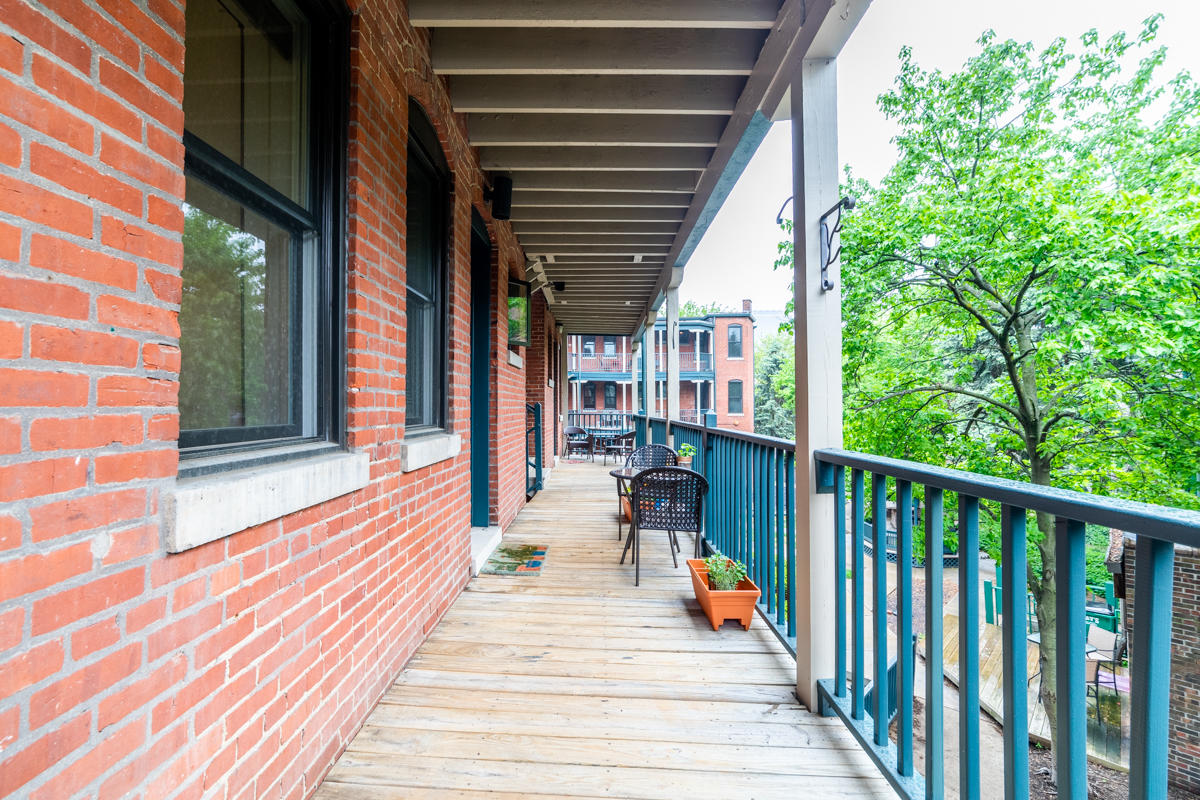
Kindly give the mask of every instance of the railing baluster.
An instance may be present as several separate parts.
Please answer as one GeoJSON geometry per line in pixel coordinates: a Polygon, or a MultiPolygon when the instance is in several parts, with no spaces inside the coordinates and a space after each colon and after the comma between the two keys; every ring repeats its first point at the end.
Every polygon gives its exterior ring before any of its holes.
{"type": "Polygon", "coordinates": [[[1169,691],[1171,664],[1171,644],[1174,543],[1139,535],[1136,545],[1133,644],[1130,661],[1132,672],[1130,784],[1130,800],[1148,800],[1166,797],[1169,691]]]}
{"type": "Polygon", "coordinates": [[[959,592],[959,707],[960,799],[965,800],[977,800],[980,796],[979,714],[979,627],[978,616],[979,594],[979,541],[978,526],[979,502],[977,498],[960,494],[958,530],[960,583],[959,592]]]}
{"type": "Polygon", "coordinates": [[[778,455],[778,450],[765,448],[766,464],[764,471],[765,490],[760,500],[764,506],[764,516],[767,521],[768,543],[770,562],[768,573],[770,581],[768,611],[768,616],[777,613],[779,606],[778,597],[780,559],[777,545],[779,528],[775,514],[774,496],[775,492],[778,455]]]}
{"type": "Polygon", "coordinates": [[[795,494],[794,478],[795,474],[794,453],[788,452],[786,456],[786,463],[784,472],[786,483],[785,497],[786,501],[786,524],[785,529],[787,536],[787,591],[788,603],[787,626],[787,636],[794,640],[797,634],[796,597],[795,494]]]}
{"type": "Polygon", "coordinates": [[[897,644],[897,706],[899,717],[897,740],[897,768],[900,775],[909,776],[913,774],[913,715],[914,667],[912,621],[912,486],[908,480],[896,480],[897,511],[897,593],[898,597],[897,644]]]}
{"type": "MultiPolygon", "coordinates": [[[[1005,504],[1001,511],[1001,563],[1003,567],[1001,612],[1003,616],[1002,628],[1003,693],[1005,776],[1005,800],[1025,800],[1029,797],[1028,762],[1029,739],[1028,728],[1028,684],[1025,615],[1026,581],[1026,509],[1005,504]]],[[[1082,570],[1082,559],[1077,567],[1082,570]]]]}
{"type": "Polygon", "coordinates": [[[853,469],[851,482],[852,506],[852,560],[854,661],[852,681],[853,711],[852,715],[855,720],[862,720],[865,714],[865,589],[864,571],[865,485],[863,470],[853,469]]]}
{"type": "Polygon", "coordinates": [[[777,450],[775,455],[773,505],[776,524],[777,550],[778,562],[776,595],[777,594],[776,624],[785,627],[788,612],[787,591],[787,565],[792,557],[790,551],[786,551],[787,541],[786,508],[786,481],[784,477],[786,454],[777,450]]]}
{"type": "Polygon", "coordinates": [[[926,631],[925,780],[927,800],[941,800],[945,793],[943,743],[944,730],[943,683],[943,657],[944,653],[943,620],[943,524],[944,503],[943,490],[926,485],[925,490],[925,619],[926,631]]]}
{"type": "Polygon", "coordinates": [[[845,468],[839,465],[834,467],[834,522],[835,598],[836,634],[835,655],[835,695],[843,698],[846,693],[846,646],[847,642],[846,625],[846,570],[845,533],[845,468]]]}
{"type": "Polygon", "coordinates": [[[1057,701],[1057,722],[1054,734],[1058,797],[1062,800],[1087,800],[1086,752],[1086,686],[1079,678],[1085,659],[1086,623],[1085,618],[1086,568],[1085,551],[1085,524],[1057,517],[1055,524],[1055,544],[1057,579],[1056,593],[1057,701]]]}
{"type": "Polygon", "coordinates": [[[753,573],[756,577],[756,582],[761,588],[766,586],[765,528],[761,504],[763,475],[762,456],[762,449],[756,445],[750,445],[752,469],[750,486],[754,489],[750,492],[755,545],[752,554],[754,568],[753,573]]]}
{"type": "Polygon", "coordinates": [[[885,475],[872,473],[873,597],[874,699],[873,719],[875,744],[882,747],[888,744],[888,717],[889,693],[888,689],[887,600],[886,517],[887,484],[885,475]]]}

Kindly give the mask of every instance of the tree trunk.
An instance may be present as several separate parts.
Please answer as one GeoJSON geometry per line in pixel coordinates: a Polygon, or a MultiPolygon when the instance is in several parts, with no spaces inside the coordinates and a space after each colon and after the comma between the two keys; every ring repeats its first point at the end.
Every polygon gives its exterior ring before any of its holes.
{"type": "MultiPolygon", "coordinates": [[[[1040,552],[1042,565],[1040,574],[1034,576],[1033,589],[1037,605],[1037,617],[1040,631],[1039,662],[1041,673],[1039,694],[1047,719],[1052,743],[1056,732],[1057,706],[1056,591],[1055,529],[1053,516],[1045,513],[1037,513],[1037,526],[1042,535],[1037,545],[1040,552]]],[[[1033,463],[1031,482],[1038,485],[1050,486],[1050,465],[1039,457],[1033,463]]]]}

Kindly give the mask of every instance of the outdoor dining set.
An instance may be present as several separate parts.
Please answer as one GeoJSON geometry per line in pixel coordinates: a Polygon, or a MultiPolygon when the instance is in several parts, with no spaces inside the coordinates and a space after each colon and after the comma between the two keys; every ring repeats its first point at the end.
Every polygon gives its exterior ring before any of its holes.
{"type": "Polygon", "coordinates": [[[634,448],[635,432],[616,432],[597,445],[596,434],[581,428],[567,427],[567,457],[573,454],[593,459],[598,452],[605,458],[624,456],[624,465],[610,470],[617,483],[618,514],[617,537],[622,538],[622,521],[628,513],[629,526],[620,562],[630,555],[635,574],[635,586],[640,584],[640,558],[641,531],[665,531],[674,566],[679,566],[676,554],[681,552],[677,532],[692,532],[695,537],[695,557],[700,557],[703,525],[703,502],[709,488],[707,479],[699,473],[679,465],[679,455],[667,445],[651,444],[634,448]]]}

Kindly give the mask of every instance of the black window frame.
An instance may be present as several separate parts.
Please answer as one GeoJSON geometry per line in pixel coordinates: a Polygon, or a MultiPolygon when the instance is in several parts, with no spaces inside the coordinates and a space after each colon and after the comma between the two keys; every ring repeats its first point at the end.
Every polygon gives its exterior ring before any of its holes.
{"type": "Polygon", "coordinates": [[[603,336],[603,354],[606,356],[615,356],[617,353],[617,336],[603,336]]]}
{"type": "MultiPolygon", "coordinates": [[[[414,424],[409,421],[409,389],[406,376],[405,405],[405,436],[443,432],[448,428],[449,391],[446,359],[450,342],[448,303],[449,287],[450,222],[453,199],[453,178],[435,129],[426,111],[415,98],[409,97],[408,158],[405,173],[411,181],[415,156],[418,168],[427,168],[433,176],[437,196],[442,199],[434,208],[436,241],[440,243],[436,256],[434,289],[437,295],[434,299],[435,330],[440,340],[430,344],[427,357],[434,380],[429,383],[438,393],[430,404],[431,417],[414,424]]],[[[406,280],[405,307],[407,311],[410,288],[406,280]]],[[[406,363],[407,348],[411,343],[411,337],[406,337],[406,363]]]]}
{"type": "Polygon", "coordinates": [[[617,407],[617,384],[612,382],[606,382],[604,389],[604,410],[615,410],[617,407]]]}
{"type": "MultiPolygon", "coordinates": [[[[318,239],[312,291],[316,294],[316,331],[306,334],[300,329],[304,317],[300,296],[303,286],[302,244],[297,240],[293,251],[302,279],[292,286],[291,423],[279,425],[192,429],[180,429],[178,443],[181,460],[313,442],[343,443],[345,432],[345,302],[345,248],[350,79],[350,16],[342,4],[325,0],[291,0],[309,22],[308,106],[308,208],[301,206],[190,131],[184,119],[184,173],[299,237],[315,233],[318,239]],[[315,348],[313,406],[310,413],[299,404],[304,391],[301,364],[305,336],[312,335],[315,348]],[[313,435],[302,435],[304,412],[313,414],[313,435]]],[[[187,477],[193,471],[181,463],[180,477],[187,477]]],[[[195,469],[198,474],[213,471],[213,465],[195,469]]],[[[181,336],[180,347],[184,359],[186,345],[181,336]]]]}
{"type": "Polygon", "coordinates": [[[743,325],[736,323],[728,326],[727,333],[727,348],[728,358],[743,358],[744,351],[743,346],[744,339],[743,334],[743,325]],[[734,353],[735,343],[736,345],[736,356],[734,353]],[[736,330],[736,342],[734,334],[736,330]]]}
{"type": "Polygon", "coordinates": [[[591,382],[587,382],[583,384],[581,396],[581,401],[583,409],[596,409],[596,393],[595,384],[591,382]]]}
{"type": "Polygon", "coordinates": [[[727,402],[729,414],[744,414],[744,388],[743,381],[739,379],[734,379],[727,382],[727,402]],[[734,389],[735,385],[737,389],[737,407],[735,411],[734,407],[734,389]]]}
{"type": "Polygon", "coordinates": [[[596,344],[595,337],[591,336],[581,337],[581,355],[585,357],[594,357],[596,354],[596,344]]]}

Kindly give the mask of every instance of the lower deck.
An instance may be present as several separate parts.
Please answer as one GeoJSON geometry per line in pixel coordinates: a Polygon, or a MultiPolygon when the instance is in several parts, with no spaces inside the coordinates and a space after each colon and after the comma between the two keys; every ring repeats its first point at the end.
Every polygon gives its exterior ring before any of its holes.
{"type": "Polygon", "coordinates": [[[690,554],[692,539],[682,534],[678,569],[673,566],[664,533],[645,534],[640,587],[634,587],[632,566],[619,564],[622,542],[617,540],[615,482],[599,464],[563,464],[506,533],[503,544],[547,547],[540,574],[475,577],[391,687],[316,793],[318,800],[406,798],[626,797],[647,798],[895,797],[891,790],[839,721],[810,714],[794,698],[795,663],[759,618],[747,632],[731,621],[714,633],[695,601],[683,559],[690,554]]]}

